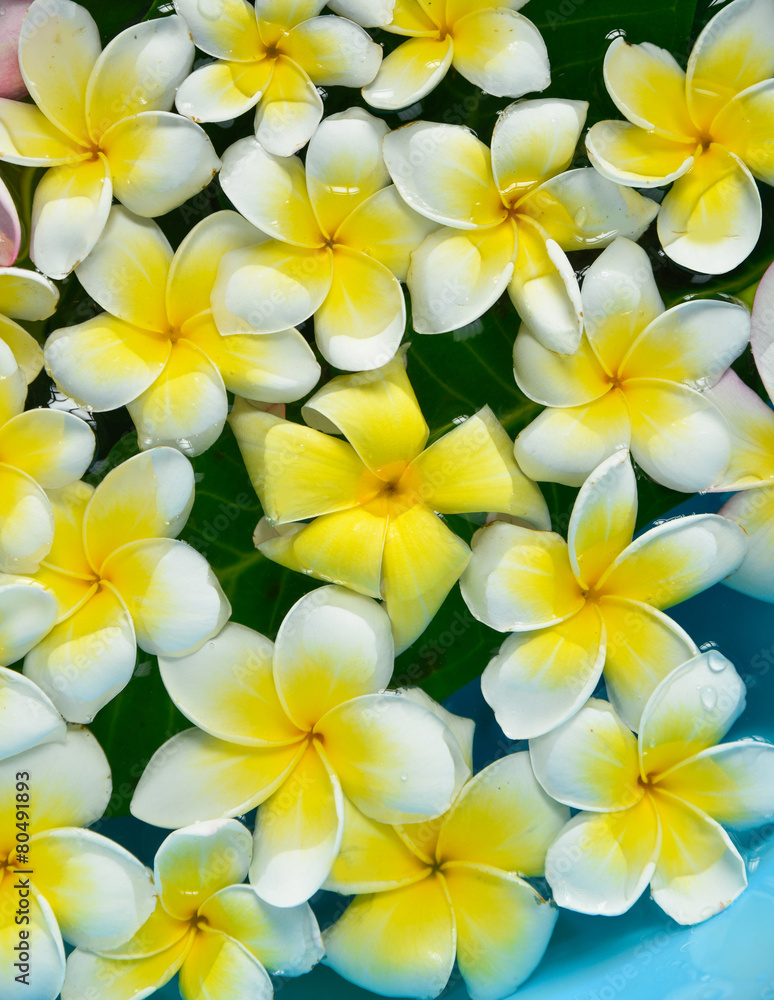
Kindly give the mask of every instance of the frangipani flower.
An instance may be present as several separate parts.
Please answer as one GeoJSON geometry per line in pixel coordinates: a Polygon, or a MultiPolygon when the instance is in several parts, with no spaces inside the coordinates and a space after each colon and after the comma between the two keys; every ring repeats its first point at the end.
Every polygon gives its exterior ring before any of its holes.
{"type": "Polygon", "coordinates": [[[69,727],[57,740],[39,744],[0,761],[0,969],[4,1000],[56,1000],[66,974],[63,941],[89,948],[113,947],[136,932],[154,909],[154,895],[149,873],[139,861],[113,841],[83,828],[100,819],[110,798],[112,786],[108,762],[96,739],[83,727],[69,727]],[[30,945],[26,953],[18,949],[20,942],[30,945]]]}
{"type": "Polygon", "coordinates": [[[382,58],[381,49],[357,23],[338,16],[317,17],[325,4],[324,0],[255,0],[254,8],[245,0],[223,0],[210,4],[195,0],[175,0],[175,10],[186,19],[197,46],[218,60],[194,71],[179,88],[176,104],[179,111],[197,121],[227,121],[256,106],[255,136],[266,150],[278,156],[290,156],[309,141],[322,117],[323,103],[316,86],[360,87],[374,79],[382,58]]]}
{"type": "Polygon", "coordinates": [[[511,995],[532,972],[544,954],[558,914],[521,876],[543,875],[546,849],[569,817],[569,811],[545,795],[533,775],[528,752],[503,757],[469,780],[447,814],[430,823],[393,827],[377,824],[349,805],[343,844],[325,888],[356,896],[341,918],[325,932],[326,964],[361,987],[389,996],[435,997],[445,988],[456,959],[468,993],[474,1000],[498,1000],[511,995]]]}
{"type": "Polygon", "coordinates": [[[487,93],[500,97],[522,97],[525,93],[542,91],[550,84],[550,67],[545,43],[537,28],[518,11],[528,0],[400,0],[395,6],[392,22],[383,26],[387,31],[410,37],[384,59],[374,80],[362,89],[364,98],[372,107],[389,110],[403,108],[423,98],[439,84],[451,66],[472,83],[487,93]]]}
{"type": "Polygon", "coordinates": [[[506,289],[522,318],[547,348],[564,354],[576,351],[583,328],[577,279],[564,251],[605,247],[618,235],[639,238],[657,213],[658,205],[628,189],[611,183],[592,168],[569,169],[586,118],[586,102],[544,99],[513,103],[499,117],[493,131],[491,150],[465,127],[417,121],[391,133],[384,140],[384,159],[397,189],[411,207],[443,227],[430,235],[412,255],[407,281],[412,301],[414,329],[424,333],[444,332],[464,326],[482,315],[506,289]]]}
{"type": "Polygon", "coordinates": [[[243,885],[253,852],[250,831],[234,820],[228,819],[196,824],[170,834],[157,851],[153,876],[158,897],[155,911],[131,939],[112,949],[76,950],[69,956],[61,1000],[131,1000],[159,989],[179,971],[179,989],[183,1000],[270,1000],[274,992],[267,971],[277,975],[296,976],[308,972],[323,954],[317,922],[308,904],[279,909],[263,901],[249,885],[243,885]]]}
{"type": "Polygon", "coordinates": [[[570,520],[567,542],[553,532],[540,532],[497,520],[473,535],[473,558],[461,581],[462,595],[475,616],[494,629],[513,632],[482,676],[482,690],[505,733],[513,738],[526,738],[548,732],[574,714],[594,690],[604,667],[608,697],[632,729],[638,729],[643,706],[663,677],[699,651],[688,635],[661,611],[717,583],[740,565],[747,548],[746,536],[736,523],[712,513],[669,519],[632,540],[637,510],[636,481],[627,451],[620,451],[600,465],[580,490],[570,520]]]}
{"type": "Polygon", "coordinates": [[[193,503],[193,471],[189,461],[174,449],[160,448],[135,456],[112,470],[96,489],[83,482],[50,493],[56,527],[53,547],[32,579],[48,588],[56,598],[59,612],[56,626],[25,658],[24,669],[69,721],[86,722],[128,683],[135,665],[138,644],[146,652],[175,656],[190,651],[218,632],[230,615],[230,606],[205,559],[184,542],[174,540],[183,528],[193,503]]]}
{"type": "Polygon", "coordinates": [[[269,524],[280,526],[311,517],[313,522],[259,544],[260,552],[284,566],[346,586],[360,593],[385,600],[397,649],[404,650],[423,632],[469,561],[470,548],[435,514],[496,511],[523,518],[540,527],[549,526],[547,510],[538,488],[523,476],[513,459],[510,439],[489,408],[483,408],[426,449],[428,430],[405,370],[402,357],[377,370],[334,378],[307,402],[303,411],[309,427],[291,423],[237,402],[229,420],[269,524]],[[345,434],[343,442],[322,430],[345,434]]]}
{"type": "Polygon", "coordinates": [[[36,584],[28,578],[0,573],[0,667],[14,663],[26,654],[53,626],[58,615],[57,603],[53,595],[42,586],[36,584]]]}
{"type": "Polygon", "coordinates": [[[89,254],[106,223],[113,195],[134,213],[148,217],[166,214],[207,185],[220,165],[205,131],[187,119],[170,113],[177,87],[190,70],[195,50],[183,20],[175,16],[143,21],[118,34],[102,53],[97,25],[86,9],[68,0],[34,0],[23,22],[19,45],[20,68],[35,105],[0,99],[0,154],[7,162],[49,168],[36,188],[32,210],[31,257],[40,270],[54,278],[64,277],[89,254]]]}
{"type": "MultiPolygon", "coordinates": [[[[0,667],[0,760],[30,749],[35,745],[53,740],[61,742],[66,738],[67,726],[61,716],[49,699],[33,682],[16,671],[0,667]]],[[[0,586],[0,601],[4,589],[0,586]]],[[[45,595],[53,600],[51,595],[45,595]]]]}
{"type": "Polygon", "coordinates": [[[264,237],[235,212],[222,211],[207,217],[189,232],[175,254],[158,225],[115,205],[96,247],[76,272],[87,293],[108,311],[78,325],[54,331],[45,345],[46,368],[64,392],[98,412],[126,405],[137,428],[140,448],[171,444],[188,455],[199,455],[219,437],[228,412],[227,389],[244,397],[270,402],[295,400],[309,392],[318,380],[320,370],[312,351],[297,330],[286,330],[265,337],[252,334],[222,337],[210,311],[210,294],[221,257],[230,250],[251,245],[264,237]]]}
{"type": "Polygon", "coordinates": [[[226,151],[220,180],[225,193],[251,222],[274,238],[254,247],[225,256],[213,293],[213,311],[220,330],[228,334],[250,330],[269,333],[295,325],[313,315],[317,344],[326,361],[343,370],[373,369],[393,357],[404,333],[406,312],[399,280],[405,279],[410,254],[435,226],[414,212],[401,200],[387,173],[380,147],[388,126],[361,109],[350,109],[323,121],[309,143],[304,167],[298,158],[280,158],[267,153],[254,138],[242,139],[226,151]]]}
{"type": "Polygon", "coordinates": [[[650,43],[636,45],[617,37],[608,48],[604,68],[606,87],[627,122],[606,121],[593,125],[587,137],[588,155],[599,171],[617,183],[640,188],[661,186],[675,182],[663,201],[658,218],[658,234],[667,255],[682,266],[711,274],[729,271],[748,257],[759,237],[762,217],[761,200],[754,178],[774,184],[774,151],[770,140],[774,123],[774,63],[770,57],[774,38],[774,8],[769,0],[736,0],[720,10],[702,31],[691,53],[686,74],[669,52],[650,43]]]}
{"type": "Polygon", "coordinates": [[[0,340],[0,573],[27,574],[35,572],[51,548],[54,537],[54,520],[51,504],[44,491],[69,486],[79,480],[91,463],[95,446],[94,434],[86,422],[68,412],[44,408],[23,411],[27,390],[25,376],[7,345],[0,340]]]}
{"type": "Polygon", "coordinates": [[[559,906],[588,913],[614,915],[627,911],[650,882],[653,899],[667,914],[683,925],[701,922],[729,905],[746,887],[745,863],[720,824],[747,829],[771,820],[774,815],[774,746],[753,738],[717,745],[745,707],[745,687],[731,663],[714,649],[685,663],[661,682],[645,706],[639,738],[634,736],[607,702],[591,698],[578,714],[554,732],[530,741],[530,752],[536,777],[551,797],[583,811],[571,819],[548,850],[545,873],[559,906]]]}
{"type": "Polygon", "coordinates": [[[665,311],[645,250],[622,238],[605,250],[587,271],[581,292],[585,330],[578,352],[572,357],[559,357],[542,346],[539,335],[525,323],[514,344],[514,374],[519,387],[530,398],[549,407],[517,435],[514,451],[518,463],[531,478],[579,486],[598,464],[621,448],[630,448],[634,459],[652,479],[673,489],[691,492],[709,489],[726,469],[732,454],[727,422],[703,389],[717,381],[748,344],[751,316],[744,305],[704,299],[683,302],[665,311]]]}
{"type": "Polygon", "coordinates": [[[393,671],[393,648],[388,617],[376,602],[338,587],[325,587],[309,593],[293,606],[281,626],[275,643],[245,627],[230,622],[218,637],[184,660],[159,659],[162,678],[175,705],[199,727],[179,733],[161,747],[144,772],[130,806],[134,816],[159,826],[174,827],[217,816],[241,815],[259,804],[249,881],[271,905],[294,906],[308,899],[325,881],[342,840],[345,795],[366,815],[380,822],[413,822],[443,814],[470,773],[452,729],[442,719],[455,719],[438,706],[385,690],[393,671]]]}

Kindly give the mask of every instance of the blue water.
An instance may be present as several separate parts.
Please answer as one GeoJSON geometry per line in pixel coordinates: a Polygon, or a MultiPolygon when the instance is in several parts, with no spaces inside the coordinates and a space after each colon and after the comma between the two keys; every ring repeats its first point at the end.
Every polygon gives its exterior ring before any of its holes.
{"type": "MultiPolygon", "coordinates": [[[[553,937],[541,965],[516,995],[523,1000],[715,1000],[774,1000],[774,823],[763,829],[731,835],[748,861],[749,889],[724,912],[692,929],[676,925],[645,894],[627,914],[616,918],[595,917],[561,911],[553,937]]],[[[748,686],[747,708],[726,739],[757,735],[774,741],[774,605],[756,601],[719,585],[669,611],[699,645],[713,642],[734,664],[748,686]]],[[[477,723],[475,751],[477,769],[517,745],[505,740],[475,681],[447,700],[449,709],[473,717],[477,723]]],[[[322,966],[298,980],[275,980],[275,993],[283,1000],[363,1000],[374,995],[353,986],[322,966]]],[[[146,827],[130,818],[105,821],[99,831],[122,842],[150,865],[165,832],[146,827]]],[[[695,497],[671,513],[684,514],[718,509],[720,497],[695,497]]],[[[444,995],[449,1000],[465,1000],[467,993],[456,971],[444,995]]],[[[155,995],[166,1000],[179,997],[175,979],[155,995]]]]}

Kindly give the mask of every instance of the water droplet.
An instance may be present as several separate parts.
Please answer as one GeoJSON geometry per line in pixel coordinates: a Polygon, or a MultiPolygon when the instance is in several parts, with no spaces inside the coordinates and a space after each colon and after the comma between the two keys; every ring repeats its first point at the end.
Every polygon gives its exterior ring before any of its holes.
{"type": "Polygon", "coordinates": [[[408,780],[408,775],[406,772],[402,772],[400,776],[400,780],[404,782],[408,780]]]}
{"type": "Polygon", "coordinates": [[[710,670],[716,673],[722,672],[727,666],[729,661],[717,650],[711,650],[707,655],[707,664],[710,670]]]}
{"type": "Polygon", "coordinates": [[[704,707],[708,710],[712,710],[715,706],[717,702],[717,692],[712,686],[705,686],[700,689],[700,699],[704,707]]]}
{"type": "Polygon", "coordinates": [[[575,216],[574,221],[576,226],[581,227],[588,221],[589,213],[586,208],[581,208],[575,216]]]}

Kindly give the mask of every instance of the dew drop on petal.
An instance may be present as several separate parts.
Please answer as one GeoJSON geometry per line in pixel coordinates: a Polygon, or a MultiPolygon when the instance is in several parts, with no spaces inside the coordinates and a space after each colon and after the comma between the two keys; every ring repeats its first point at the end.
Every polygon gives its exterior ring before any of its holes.
{"type": "Polygon", "coordinates": [[[700,689],[700,699],[704,707],[708,710],[712,710],[715,706],[717,702],[717,692],[712,686],[705,686],[700,689]]]}
{"type": "Polygon", "coordinates": [[[726,657],[716,650],[711,650],[707,656],[707,664],[710,670],[716,673],[722,672],[725,669],[729,662],[726,657]]]}

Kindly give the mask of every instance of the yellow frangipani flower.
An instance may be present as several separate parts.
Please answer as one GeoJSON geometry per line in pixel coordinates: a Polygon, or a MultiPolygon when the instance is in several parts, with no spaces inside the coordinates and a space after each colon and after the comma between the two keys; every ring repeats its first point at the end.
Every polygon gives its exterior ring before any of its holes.
{"type": "Polygon", "coordinates": [[[237,248],[250,246],[265,237],[235,212],[224,211],[208,216],[188,233],[175,254],[157,223],[138,218],[119,205],[114,207],[101,237],[88,259],[75,271],[90,296],[108,311],[78,325],[53,331],[45,346],[46,368],[64,392],[94,410],[103,411],[126,405],[135,423],[141,449],[170,444],[190,456],[199,455],[220,436],[228,412],[227,389],[246,398],[271,402],[295,400],[308,393],[318,381],[320,369],[311,349],[298,331],[287,329],[269,335],[245,334],[221,337],[210,310],[210,295],[222,255],[237,248]]]}
{"type": "Polygon", "coordinates": [[[750,333],[750,312],[739,302],[699,299],[685,301],[665,311],[646,252],[627,239],[618,239],[597,258],[584,275],[582,294],[584,333],[578,350],[572,357],[560,357],[545,348],[528,324],[522,326],[514,344],[514,373],[518,386],[530,398],[547,406],[517,437],[513,451],[524,472],[532,478],[579,487],[598,464],[622,447],[629,448],[635,460],[653,480],[676,490],[692,492],[710,489],[729,464],[732,450],[727,420],[703,390],[715,383],[746,347],[750,333]]]}
{"type": "Polygon", "coordinates": [[[162,678],[175,705],[198,726],[178,734],[161,747],[144,772],[131,803],[132,814],[149,823],[172,828],[198,820],[240,815],[259,805],[249,880],[261,897],[276,906],[294,906],[307,900],[323,883],[338,852],[345,823],[345,798],[378,822],[414,822],[438,816],[446,810],[471,772],[456,737],[461,730],[472,741],[472,723],[453,716],[419,692],[386,692],[395,662],[388,616],[376,602],[338,587],[313,590],[293,606],[281,625],[275,643],[247,628],[230,622],[216,638],[183,660],[159,659],[162,678]]]}
{"type": "Polygon", "coordinates": [[[392,184],[382,156],[382,140],[388,129],[386,124],[359,108],[326,117],[311,139],[304,164],[296,157],[281,158],[266,152],[254,138],[239,141],[226,151],[220,181],[228,197],[249,221],[273,238],[258,246],[230,253],[224,258],[212,296],[214,316],[222,333],[232,334],[250,330],[269,332],[294,326],[314,314],[315,337],[323,357],[337,368],[356,371],[376,368],[394,356],[405,331],[406,310],[400,280],[405,280],[410,254],[436,225],[407,207],[392,184]]]}
{"type": "Polygon", "coordinates": [[[251,834],[241,823],[228,819],[196,824],[172,833],[160,846],[154,862],[154,882],[158,894],[155,911],[131,939],[110,950],[77,948],[68,958],[61,1000],[120,1000],[157,991],[179,971],[179,991],[184,1000],[213,997],[217,1000],[270,1000],[274,992],[268,973],[292,977],[306,973],[318,962],[323,952],[317,922],[308,904],[279,909],[263,901],[249,885],[241,884],[247,874],[252,854],[251,834]]]}
{"type": "Polygon", "coordinates": [[[412,255],[407,277],[415,331],[433,334],[456,329],[476,320],[507,290],[520,315],[547,348],[564,354],[576,351],[583,328],[578,283],[565,251],[606,247],[617,235],[639,238],[657,213],[659,205],[606,179],[592,168],[569,169],[586,118],[586,102],[541,99],[516,102],[505,109],[495,124],[490,149],[465,127],[420,121],[398,129],[384,138],[384,160],[398,191],[411,208],[444,228],[430,234],[412,255]]]}
{"type": "Polygon", "coordinates": [[[595,689],[603,670],[609,698],[629,725],[637,730],[644,704],[662,678],[698,651],[690,637],[661,610],[683,601],[721,580],[739,566],[748,548],[745,533],[732,521],[711,513],[679,517],[660,524],[632,540],[637,514],[636,480],[627,451],[621,450],[599,466],[580,490],[571,515],[567,542],[554,532],[540,532],[497,520],[474,534],[472,560],[461,581],[462,594],[475,617],[496,629],[513,632],[482,676],[482,690],[505,733],[515,739],[543,734],[569,718],[595,689]]]}
{"type": "Polygon", "coordinates": [[[697,924],[725,908],[746,888],[745,862],[720,824],[742,829],[770,822],[774,814],[774,746],[753,738],[717,745],[745,707],[745,687],[731,663],[715,649],[684,663],[659,684],[644,709],[638,739],[607,702],[591,698],[579,713],[554,732],[529,741],[535,775],[551,797],[582,811],[568,822],[546,854],[546,876],[559,905],[586,913],[616,915],[628,910],[649,883],[654,901],[680,924],[697,924]]]}
{"type": "MultiPolygon", "coordinates": [[[[111,948],[132,936],[154,910],[153,885],[144,866],[123,848],[107,838],[84,828],[101,818],[112,793],[110,769],[104,753],[88,729],[74,726],[40,735],[46,740],[0,761],[0,969],[4,996],[15,999],[26,995],[41,1000],[58,998],[66,972],[63,939],[73,945],[88,948],[111,948]],[[26,961],[19,949],[21,929],[28,931],[26,961]],[[14,967],[18,961],[27,968],[14,967]]],[[[28,690],[18,708],[33,709],[40,706],[40,695],[30,698],[28,690]]],[[[12,684],[18,696],[22,693],[20,679],[12,684]]],[[[5,691],[0,685],[0,696],[5,701],[5,691]]]]}
{"type": "Polygon", "coordinates": [[[406,648],[421,634],[461,574],[471,556],[469,548],[436,514],[495,511],[523,518],[542,528],[550,524],[545,503],[537,487],[522,475],[513,457],[508,435],[487,406],[427,448],[428,431],[400,356],[378,370],[336,377],[306,403],[303,411],[309,427],[292,423],[238,402],[229,418],[249,473],[269,523],[280,526],[311,517],[315,520],[296,531],[259,544],[260,551],[281,564],[385,601],[398,651],[406,648]],[[322,431],[343,433],[346,442],[322,431]]]}
{"type": "Polygon", "coordinates": [[[373,79],[381,62],[381,49],[357,23],[338,16],[318,16],[325,5],[324,0],[255,0],[254,8],[244,0],[175,0],[175,9],[186,20],[197,46],[217,60],[196,70],[179,87],[176,102],[178,110],[196,121],[225,121],[256,106],[255,135],[263,148],[278,156],[290,156],[308,142],[322,117],[323,103],[316,86],[362,87],[373,79]]]}
{"type": "Polygon", "coordinates": [[[658,234],[667,255],[686,268],[713,274],[732,270],[748,256],[759,238],[762,218],[761,200],[754,177],[768,184],[774,183],[774,153],[770,139],[774,125],[774,64],[770,55],[774,44],[774,8],[769,0],[734,0],[715,15],[699,36],[690,55],[686,74],[669,52],[648,42],[636,45],[617,37],[607,51],[604,68],[605,83],[613,100],[628,122],[606,121],[593,125],[586,140],[589,158],[604,175],[617,183],[642,188],[674,184],[662,202],[658,218],[658,234]]]}
{"type": "Polygon", "coordinates": [[[24,19],[19,44],[19,65],[34,105],[0,98],[0,157],[11,163],[49,168],[37,186],[32,207],[31,258],[44,274],[61,279],[88,255],[105,226],[113,196],[137,214],[148,217],[164,214],[182,203],[210,182],[220,163],[203,129],[179,115],[170,113],[177,87],[189,72],[195,50],[183,20],[175,16],[141,22],[119,33],[102,52],[97,25],[86,9],[70,0],[34,0],[24,19]]]}
{"type": "Polygon", "coordinates": [[[386,31],[410,37],[385,58],[374,80],[363,88],[363,96],[370,105],[379,109],[396,110],[417,102],[437,86],[451,67],[480,89],[495,96],[518,98],[529,92],[542,92],[550,84],[550,68],[545,42],[533,23],[517,12],[528,0],[396,0],[391,23],[382,25],[386,31]]]}
{"type": "Polygon", "coordinates": [[[44,491],[69,486],[79,480],[91,463],[95,446],[94,434],[87,423],[69,412],[44,408],[24,411],[27,386],[25,375],[7,345],[0,339],[0,573],[25,574],[35,572],[51,548],[54,537],[54,520],[51,504],[44,491]]]}
{"type": "Polygon", "coordinates": [[[112,470],[96,489],[82,482],[49,493],[55,519],[54,544],[32,580],[50,590],[58,602],[57,625],[26,655],[23,672],[37,682],[67,720],[85,723],[128,683],[135,666],[138,645],[147,652],[175,656],[190,651],[218,632],[230,615],[230,606],[205,559],[185,542],[174,540],[184,526],[194,500],[193,470],[188,460],[174,449],[160,448],[135,456],[112,470]]]}
{"type": "Polygon", "coordinates": [[[456,958],[468,994],[474,1000],[498,1000],[511,995],[532,972],[544,953],[558,914],[522,877],[543,875],[546,850],[570,815],[568,809],[548,797],[535,779],[526,751],[502,757],[468,781],[448,813],[432,822],[394,827],[377,824],[349,805],[341,850],[325,887],[355,897],[341,918],[324,933],[325,963],[360,987],[391,996],[430,998],[438,995],[446,986],[456,958]]]}

